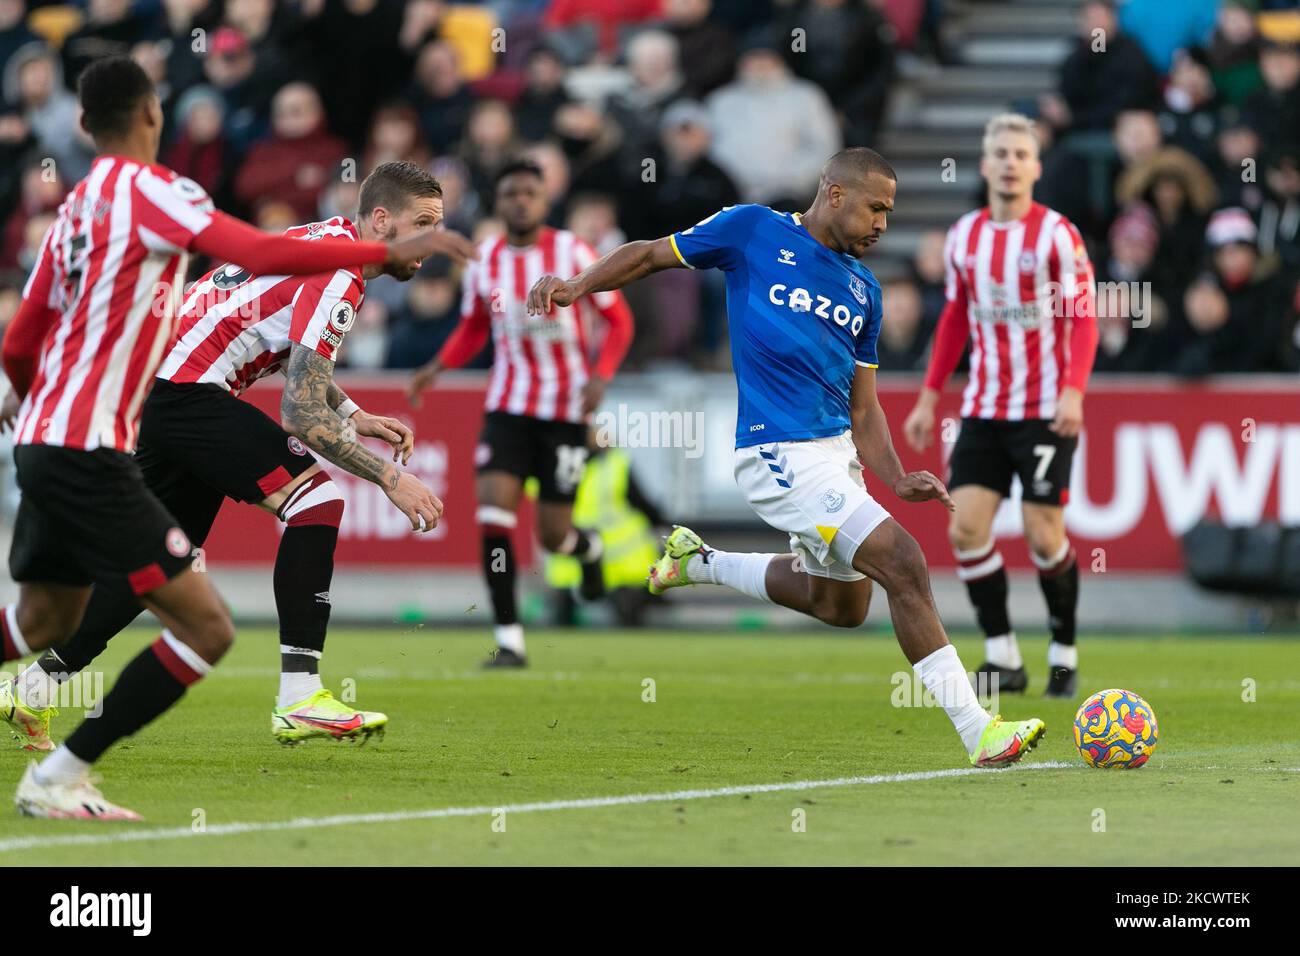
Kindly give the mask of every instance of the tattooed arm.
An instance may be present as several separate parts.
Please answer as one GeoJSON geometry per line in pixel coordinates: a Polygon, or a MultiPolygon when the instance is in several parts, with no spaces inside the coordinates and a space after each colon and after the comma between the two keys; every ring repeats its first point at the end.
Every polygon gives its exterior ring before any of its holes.
{"type": "Polygon", "coordinates": [[[314,350],[293,342],[285,373],[286,381],[281,406],[281,423],[284,428],[328,460],[353,474],[373,482],[390,491],[395,488],[399,477],[398,469],[358,442],[357,429],[349,425],[336,410],[347,397],[332,382],[334,363],[314,350]]]}
{"type": "Polygon", "coordinates": [[[435,528],[443,510],[442,502],[412,474],[402,472],[358,441],[358,435],[374,435],[395,445],[394,461],[405,450],[409,458],[410,431],[398,422],[356,411],[350,421],[341,417],[336,408],[348,399],[332,382],[333,362],[311,349],[293,342],[286,370],[286,381],[281,406],[281,425],[326,459],[351,473],[379,485],[398,509],[411,521],[413,531],[427,531],[435,528]],[[403,435],[394,428],[406,429],[403,435]]]}

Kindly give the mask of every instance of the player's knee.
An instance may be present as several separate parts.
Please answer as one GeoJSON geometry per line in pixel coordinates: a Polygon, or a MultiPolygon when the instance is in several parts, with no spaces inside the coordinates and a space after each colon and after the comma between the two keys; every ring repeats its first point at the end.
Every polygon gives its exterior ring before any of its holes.
{"type": "Polygon", "coordinates": [[[960,515],[954,514],[948,525],[948,536],[951,546],[955,549],[963,551],[972,550],[985,544],[989,536],[989,529],[976,526],[968,520],[963,520],[960,515]]]}
{"type": "Polygon", "coordinates": [[[928,567],[923,553],[915,538],[900,529],[900,533],[896,535],[891,547],[888,564],[883,571],[888,582],[887,589],[893,595],[915,591],[928,594],[929,582],[928,567]]]}
{"type": "Polygon", "coordinates": [[[815,613],[818,619],[829,626],[844,628],[855,628],[860,626],[864,623],[866,616],[866,608],[846,605],[815,607],[815,613]]]}

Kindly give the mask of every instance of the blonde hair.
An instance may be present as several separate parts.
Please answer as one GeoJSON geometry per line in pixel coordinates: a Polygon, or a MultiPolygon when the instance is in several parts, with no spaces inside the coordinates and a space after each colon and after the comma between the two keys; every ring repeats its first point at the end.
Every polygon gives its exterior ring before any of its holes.
{"type": "Polygon", "coordinates": [[[1007,132],[1020,133],[1028,136],[1034,141],[1036,153],[1040,148],[1038,137],[1033,121],[1023,114],[1009,112],[996,115],[989,120],[984,129],[982,144],[982,150],[985,156],[991,154],[993,141],[998,135],[1007,132]]]}

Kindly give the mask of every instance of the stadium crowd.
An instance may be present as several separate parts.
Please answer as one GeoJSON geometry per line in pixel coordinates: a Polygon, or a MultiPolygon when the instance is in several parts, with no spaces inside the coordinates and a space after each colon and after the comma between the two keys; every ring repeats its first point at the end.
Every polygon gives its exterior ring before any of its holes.
{"type": "MultiPolygon", "coordinates": [[[[737,201],[804,209],[824,159],[842,146],[876,142],[900,62],[952,62],[941,33],[942,0],[498,0],[479,5],[410,0],[96,0],[67,4],[0,0],[0,223],[0,323],[13,314],[28,266],[64,192],[86,172],[92,151],[76,124],[75,77],[95,56],[128,51],[156,80],[168,123],[161,160],[206,188],[222,207],[269,230],[354,211],[359,182],[377,162],[406,158],[428,166],[443,184],[447,225],[478,239],[498,229],[487,195],[494,170],[522,153],[541,165],[553,203],[552,223],[573,229],[602,253],[628,238],[659,237],[737,201]]],[[[1092,0],[1079,8],[1079,33],[1054,92],[1011,105],[1037,120],[1045,170],[1035,196],[1070,217],[1083,232],[1107,294],[1099,296],[1100,371],[1293,371],[1300,368],[1300,13],[1294,0],[1092,0]]],[[[429,359],[457,324],[458,277],[433,260],[407,285],[377,279],[343,351],[342,363],[357,368],[411,368],[429,359]]],[[[628,290],[640,323],[629,366],[674,359],[709,368],[727,363],[721,277],[680,270],[628,290]]],[[[881,369],[921,369],[943,300],[943,233],[923,234],[906,269],[887,279],[881,369]]]]}

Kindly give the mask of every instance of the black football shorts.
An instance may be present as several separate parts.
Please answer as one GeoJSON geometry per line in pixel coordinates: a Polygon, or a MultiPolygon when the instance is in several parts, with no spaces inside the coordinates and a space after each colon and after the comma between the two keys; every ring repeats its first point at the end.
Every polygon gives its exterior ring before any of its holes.
{"type": "Polygon", "coordinates": [[[23,495],[15,521],[10,556],[10,576],[18,582],[88,586],[96,581],[126,581],[137,596],[155,590],[191,565],[192,545],[176,519],[147,487],[139,466],[126,452],[103,448],[90,451],[46,445],[19,445],[15,449],[16,476],[23,495]]]}
{"type": "Polygon", "coordinates": [[[1041,419],[1013,421],[972,418],[964,418],[949,461],[949,489],[971,484],[993,489],[1004,497],[1009,496],[1013,474],[1019,476],[1025,501],[1062,506],[1067,503],[1072,460],[1078,438],[1066,438],[1049,431],[1050,420],[1041,419]]]}
{"type": "Polygon", "coordinates": [[[588,454],[586,426],[580,423],[546,420],[496,411],[487,412],[476,455],[477,472],[503,471],[525,480],[532,476],[539,480],[539,500],[558,503],[573,503],[577,488],[584,474],[588,454]]]}

